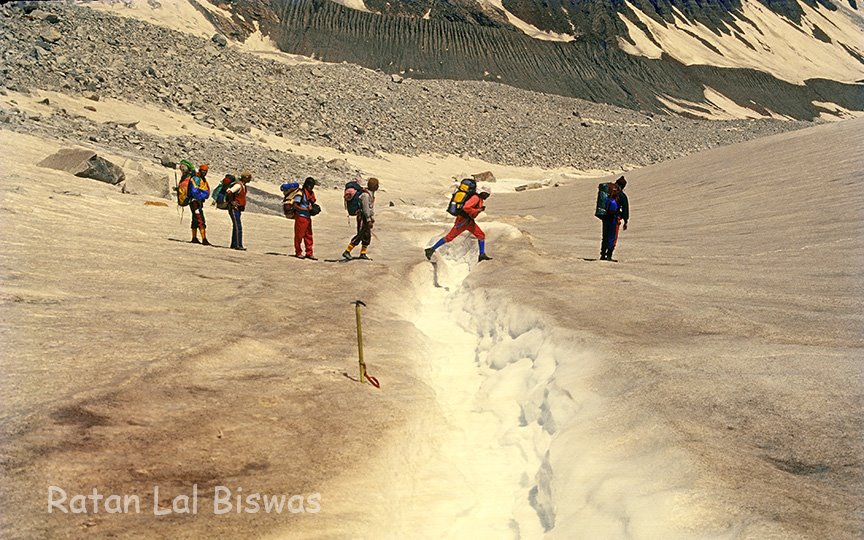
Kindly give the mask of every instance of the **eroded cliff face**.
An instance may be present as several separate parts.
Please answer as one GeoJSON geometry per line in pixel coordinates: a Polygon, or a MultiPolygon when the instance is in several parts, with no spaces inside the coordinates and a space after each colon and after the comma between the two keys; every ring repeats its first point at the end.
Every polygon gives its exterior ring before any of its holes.
{"type": "MultiPolygon", "coordinates": [[[[740,0],[705,2],[689,0],[616,0],[601,3],[584,0],[551,0],[540,3],[530,0],[476,0],[407,2],[371,0],[338,3],[331,0],[236,0],[219,4],[234,15],[229,19],[202,8],[215,25],[233,38],[242,40],[257,27],[287,52],[306,55],[333,62],[345,61],[414,78],[434,78],[494,81],[526,89],[574,97],[635,109],[666,110],[669,100],[698,105],[705,102],[707,87],[742,108],[764,115],[810,120],[820,115],[819,103],[833,103],[850,110],[864,110],[864,86],[855,82],[840,82],[826,77],[802,78],[803,84],[785,81],[761,69],[728,67],[680,61],[662,52],[655,58],[624,52],[618,42],[635,42],[626,20],[662,51],[656,29],[684,21],[745,43],[755,52],[757,46],[748,42],[744,31],[760,33],[759,21],[748,19],[740,0]],[[534,39],[510,21],[569,39],[534,39]],[[651,33],[650,21],[660,24],[651,33]]],[[[798,32],[818,34],[815,25],[802,25],[803,9],[839,10],[832,0],[751,0],[779,15],[798,32]]],[[[864,78],[864,59],[850,46],[843,44],[864,78]]],[[[723,54],[706,39],[690,32],[712,54],[723,54]]],[[[845,9],[858,10],[852,0],[845,9]]]]}
{"type": "MultiPolygon", "coordinates": [[[[619,13],[635,24],[641,24],[634,10],[642,12],[658,22],[673,23],[676,15],[692,23],[699,23],[718,33],[729,33],[737,26],[743,5],[741,0],[611,0],[604,2],[589,0],[547,0],[540,2],[533,0],[501,0],[503,7],[515,16],[541,29],[554,32],[580,35],[596,39],[614,40],[628,35],[628,30],[621,20],[619,13]]],[[[772,11],[799,25],[804,12],[798,0],[755,0],[772,11]]],[[[804,4],[814,8],[821,7],[832,11],[838,9],[833,0],[799,0],[804,4]]]]}

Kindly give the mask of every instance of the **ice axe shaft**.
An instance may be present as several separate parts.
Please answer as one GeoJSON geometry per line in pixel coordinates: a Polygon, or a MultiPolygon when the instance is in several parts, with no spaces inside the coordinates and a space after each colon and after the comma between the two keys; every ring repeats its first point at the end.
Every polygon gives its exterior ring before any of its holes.
{"type": "Polygon", "coordinates": [[[375,377],[368,375],[363,355],[362,327],[360,309],[361,306],[366,307],[366,304],[360,300],[356,300],[351,303],[355,305],[355,309],[357,332],[358,353],[360,377],[359,377],[361,384],[367,381],[378,389],[380,385],[375,377]]]}

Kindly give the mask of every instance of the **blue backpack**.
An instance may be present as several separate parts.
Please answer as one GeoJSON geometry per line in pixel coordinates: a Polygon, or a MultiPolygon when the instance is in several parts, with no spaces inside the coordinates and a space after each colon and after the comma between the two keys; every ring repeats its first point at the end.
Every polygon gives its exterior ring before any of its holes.
{"type": "Polygon", "coordinates": [[[283,183],[280,188],[283,193],[283,212],[286,218],[291,219],[295,219],[295,210],[293,200],[296,195],[301,189],[299,182],[289,182],[287,183],[283,183]]]}
{"type": "Polygon", "coordinates": [[[236,182],[236,178],[231,174],[225,176],[225,177],[213,191],[211,195],[218,209],[228,209],[229,204],[227,198],[227,190],[236,182]]]}
{"type": "Polygon", "coordinates": [[[351,181],[346,183],[344,193],[345,206],[349,216],[356,216],[360,210],[361,206],[361,202],[360,198],[364,190],[362,186],[356,181],[351,181]]]}

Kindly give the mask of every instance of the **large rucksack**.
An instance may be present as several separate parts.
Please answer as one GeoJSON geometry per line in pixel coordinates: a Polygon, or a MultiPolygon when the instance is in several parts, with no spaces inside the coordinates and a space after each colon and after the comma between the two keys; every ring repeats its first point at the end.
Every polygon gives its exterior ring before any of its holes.
{"type": "Polygon", "coordinates": [[[220,209],[229,209],[228,193],[228,189],[236,182],[236,178],[231,174],[225,176],[225,177],[213,191],[211,196],[214,200],[216,207],[220,209]]]}
{"type": "Polygon", "coordinates": [[[600,183],[598,186],[598,192],[595,213],[595,217],[602,219],[606,216],[607,212],[609,196],[609,190],[610,186],[609,183],[600,183]]]}
{"type": "Polygon", "coordinates": [[[176,189],[177,195],[177,202],[179,206],[184,207],[188,205],[190,201],[189,193],[189,189],[191,178],[191,176],[188,176],[180,181],[176,189]]]}
{"type": "Polygon", "coordinates": [[[345,184],[344,196],[345,206],[349,216],[356,216],[361,208],[361,200],[360,198],[364,190],[362,186],[356,181],[351,181],[345,184]]]}
{"type": "Polygon", "coordinates": [[[476,193],[476,183],[473,179],[467,178],[461,181],[456,191],[452,195],[447,210],[451,215],[458,216],[462,215],[462,209],[465,203],[470,197],[476,193]]]}
{"type": "Polygon", "coordinates": [[[294,208],[293,199],[301,189],[299,182],[289,182],[281,185],[280,189],[283,193],[283,211],[286,218],[291,219],[295,219],[295,213],[296,209],[294,208]]]}

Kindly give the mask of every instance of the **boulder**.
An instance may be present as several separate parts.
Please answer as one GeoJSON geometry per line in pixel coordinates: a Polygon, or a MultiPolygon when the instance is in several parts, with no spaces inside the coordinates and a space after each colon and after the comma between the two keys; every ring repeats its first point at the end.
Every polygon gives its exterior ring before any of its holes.
{"type": "Polygon", "coordinates": [[[88,178],[115,185],[124,181],[126,177],[122,168],[99,156],[94,151],[83,149],[62,149],[38,163],[38,166],[64,171],[79,177],[88,178]]]}
{"type": "Polygon", "coordinates": [[[40,20],[51,24],[55,24],[59,22],[60,18],[56,14],[50,13],[40,9],[36,9],[30,12],[29,17],[34,20],[40,20]]]}
{"type": "Polygon", "coordinates": [[[539,189],[543,188],[543,184],[539,182],[533,182],[528,184],[517,186],[514,191],[520,192],[528,190],[539,189]]]}
{"type": "Polygon", "coordinates": [[[220,34],[217,33],[212,36],[211,41],[220,47],[225,47],[228,45],[228,41],[226,37],[224,35],[220,34]]]}
{"type": "Polygon", "coordinates": [[[140,194],[163,198],[170,198],[172,183],[170,176],[158,175],[143,171],[132,175],[124,182],[124,193],[140,194]]]}
{"type": "Polygon", "coordinates": [[[472,175],[473,179],[478,183],[492,183],[496,182],[496,178],[491,171],[484,171],[486,172],[477,173],[472,175]]]}
{"type": "Polygon", "coordinates": [[[46,27],[41,29],[39,33],[39,37],[46,42],[51,43],[55,43],[62,38],[62,34],[56,28],[50,27],[46,27]]]}

